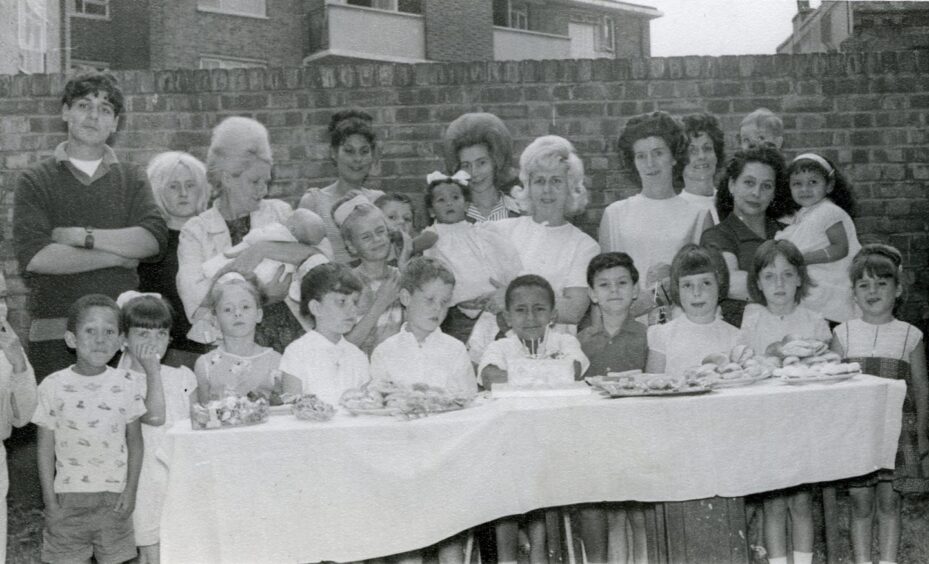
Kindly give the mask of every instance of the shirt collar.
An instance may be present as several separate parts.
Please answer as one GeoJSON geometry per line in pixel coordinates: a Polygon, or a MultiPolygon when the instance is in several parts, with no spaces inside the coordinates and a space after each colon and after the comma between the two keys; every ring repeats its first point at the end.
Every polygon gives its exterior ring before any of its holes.
{"type": "Polygon", "coordinates": [[[93,176],[88,176],[82,171],[78,169],[70,162],[70,158],[67,152],[68,140],[59,144],[54,151],[54,158],[59,165],[67,167],[79,182],[86,186],[107,174],[111,166],[119,162],[115,152],[110,146],[104,144],[101,164],[97,169],[93,176]]]}
{"type": "Polygon", "coordinates": [[[765,229],[766,235],[764,238],[760,237],[739,219],[733,211],[723,222],[728,224],[733,233],[735,234],[740,242],[762,240],[773,238],[774,234],[781,229],[781,225],[775,220],[767,216],[765,218],[765,229]]]}
{"type": "MultiPolygon", "coordinates": [[[[611,338],[615,338],[622,334],[627,334],[634,333],[633,327],[636,322],[632,316],[627,315],[618,332],[611,338]]],[[[603,325],[596,328],[592,327],[590,328],[594,330],[594,335],[602,335],[609,339],[611,337],[603,325]]]]}
{"type": "MultiPolygon", "coordinates": [[[[403,338],[410,340],[418,345],[420,344],[413,332],[409,330],[408,323],[404,322],[401,327],[400,334],[405,336],[403,338]]],[[[426,338],[421,345],[426,345],[431,341],[435,340],[437,334],[442,331],[438,328],[425,337],[426,338]]]]}

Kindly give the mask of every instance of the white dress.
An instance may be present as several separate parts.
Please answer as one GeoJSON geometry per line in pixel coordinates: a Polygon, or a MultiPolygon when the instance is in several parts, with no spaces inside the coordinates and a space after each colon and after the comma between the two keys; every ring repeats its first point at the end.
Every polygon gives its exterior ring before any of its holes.
{"type": "Polygon", "coordinates": [[[704,357],[713,353],[729,354],[731,350],[738,342],[740,330],[718,318],[707,324],[700,324],[690,321],[685,314],[681,316],[665,324],[654,325],[648,328],[647,339],[649,350],[663,354],[666,360],[665,373],[671,375],[681,375],[686,369],[700,365],[704,357]]]}
{"type": "Polygon", "coordinates": [[[740,341],[754,350],[757,355],[763,355],[768,345],[774,342],[782,340],[785,335],[792,334],[807,338],[817,339],[828,343],[831,339],[831,333],[827,323],[821,314],[798,305],[792,313],[782,316],[776,315],[760,304],[748,304],[744,310],[740,332],[740,341]]]}
{"type": "Polygon", "coordinates": [[[612,203],[604,210],[599,229],[599,241],[603,252],[621,251],[630,254],[643,282],[651,265],[663,263],[670,265],[677,251],[687,243],[699,243],[706,214],[704,209],[679,196],[666,199],[652,199],[640,194],[612,203]]]}
{"type": "Polygon", "coordinates": [[[683,191],[679,195],[681,198],[709,212],[712,218],[714,225],[719,224],[720,220],[715,205],[715,190],[713,195],[705,196],[683,191]]]}
{"type": "Polygon", "coordinates": [[[369,379],[369,365],[367,356],[357,347],[342,337],[338,343],[333,343],[316,331],[310,331],[286,347],[280,363],[280,370],[299,379],[302,385],[302,392],[315,394],[321,400],[337,407],[342,394],[348,389],[363,386],[369,379]]]}
{"type": "Polygon", "coordinates": [[[789,226],[775,235],[775,239],[780,240],[785,239],[795,244],[802,253],[806,253],[827,247],[830,243],[826,234],[827,229],[837,223],[842,223],[848,239],[848,253],[844,258],[827,263],[808,265],[807,268],[810,278],[816,283],[802,303],[805,307],[821,313],[828,320],[842,322],[858,316],[857,308],[853,301],[851,284],[848,271],[853,258],[861,248],[854,223],[851,217],[828,198],[825,198],[818,203],[797,212],[789,226]]]}

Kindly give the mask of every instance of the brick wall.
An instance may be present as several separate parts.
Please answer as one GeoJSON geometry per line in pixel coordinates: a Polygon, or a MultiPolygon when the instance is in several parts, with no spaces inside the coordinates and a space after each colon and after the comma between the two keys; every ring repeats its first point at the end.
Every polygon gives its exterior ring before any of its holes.
{"type": "MultiPolygon", "coordinates": [[[[241,114],[256,117],[269,127],[274,146],[275,180],[271,195],[295,202],[306,188],[330,183],[335,173],[327,155],[325,128],[332,111],[352,104],[365,107],[374,114],[381,142],[381,158],[373,174],[372,187],[419,193],[426,173],[441,166],[440,136],[447,123],[465,111],[493,111],[508,123],[519,151],[537,135],[556,133],[573,140],[585,162],[591,191],[591,206],[576,223],[594,235],[604,205],[634,194],[638,188],[624,175],[614,141],[629,116],[661,108],[679,114],[707,110],[719,116],[731,148],[742,116],[762,105],[783,115],[789,154],[812,148],[833,158],[852,181],[862,213],[855,219],[863,238],[884,240],[903,250],[908,271],[915,279],[903,317],[918,321],[924,314],[929,283],[929,199],[929,51],[837,55],[766,56],[662,58],[624,60],[542,61],[404,65],[396,64],[319,65],[301,68],[218,71],[137,71],[118,73],[128,97],[126,116],[112,142],[122,158],[141,163],[163,149],[184,149],[204,158],[211,127],[226,115],[241,114]]],[[[6,274],[12,319],[22,326],[25,291],[9,244],[13,178],[17,170],[46,155],[65,137],[57,99],[64,80],[57,76],[0,76],[0,184],[5,192],[0,204],[4,239],[0,246],[0,259],[6,274]]]]}
{"type": "Polygon", "coordinates": [[[458,62],[488,60],[493,59],[493,8],[491,0],[430,0],[423,3],[423,15],[425,19],[425,46],[426,58],[430,60],[458,62]]]}

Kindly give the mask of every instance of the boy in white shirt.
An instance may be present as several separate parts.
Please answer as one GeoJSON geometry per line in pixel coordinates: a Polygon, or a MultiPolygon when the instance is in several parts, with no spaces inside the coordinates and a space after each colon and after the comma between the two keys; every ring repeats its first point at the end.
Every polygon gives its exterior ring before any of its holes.
{"type": "Polygon", "coordinates": [[[337,407],[342,394],[348,389],[360,387],[369,380],[369,368],[367,356],[356,346],[343,337],[354,327],[358,317],[358,300],[364,284],[348,266],[335,263],[326,263],[314,267],[303,277],[299,301],[301,314],[313,319],[316,327],[286,347],[279,368],[284,374],[283,387],[284,393],[303,394],[312,393],[325,402],[337,407]]]}

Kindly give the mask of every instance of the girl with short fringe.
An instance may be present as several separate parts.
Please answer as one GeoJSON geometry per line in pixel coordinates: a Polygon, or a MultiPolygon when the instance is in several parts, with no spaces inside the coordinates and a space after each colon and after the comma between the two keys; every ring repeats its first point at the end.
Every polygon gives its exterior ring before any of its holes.
{"type": "Polygon", "coordinates": [[[793,200],[800,208],[793,218],[791,225],[776,235],[776,239],[786,239],[795,244],[802,253],[810,275],[815,285],[803,302],[806,307],[822,313],[827,320],[837,323],[856,317],[856,311],[847,275],[852,258],[861,248],[852,216],[856,208],[850,185],[831,161],[815,153],[804,153],[793,159],[787,170],[793,200]]]}
{"type": "Polygon", "coordinates": [[[161,513],[167,485],[169,465],[164,446],[166,433],[175,423],[189,416],[190,401],[195,395],[197,384],[195,374],[185,366],[175,368],[161,363],[169,345],[174,313],[169,303],[158,294],[129,291],[119,296],[117,303],[121,309],[121,329],[126,339],[125,350],[120,362],[120,367],[135,372],[138,379],[146,382],[146,408],[164,416],[141,424],[144,451],[136,498],[136,504],[132,515],[135,541],[139,551],[139,563],[159,563],[159,546],[161,513]]]}
{"type": "Polygon", "coordinates": [[[683,309],[683,314],[665,324],[654,325],[648,328],[647,339],[649,349],[646,370],[650,373],[664,373],[674,376],[681,376],[686,369],[700,365],[705,357],[712,353],[722,353],[727,355],[738,342],[739,333],[737,328],[716,317],[719,300],[726,295],[728,287],[728,271],[719,253],[714,250],[687,243],[674,257],[671,267],[671,296],[673,303],[683,309]]]}
{"type": "Polygon", "coordinates": [[[894,317],[894,309],[904,290],[901,253],[893,247],[881,244],[865,245],[852,261],[850,275],[855,300],[862,312],[861,317],[839,325],[833,331],[832,349],[848,360],[860,363],[864,373],[907,382],[907,391],[903,406],[902,426],[893,470],[884,470],[847,482],[851,501],[851,535],[855,562],[871,562],[871,543],[876,499],[880,562],[896,562],[901,530],[901,495],[929,493],[929,438],[926,433],[929,422],[929,389],[923,333],[915,327],[894,317]]]}

